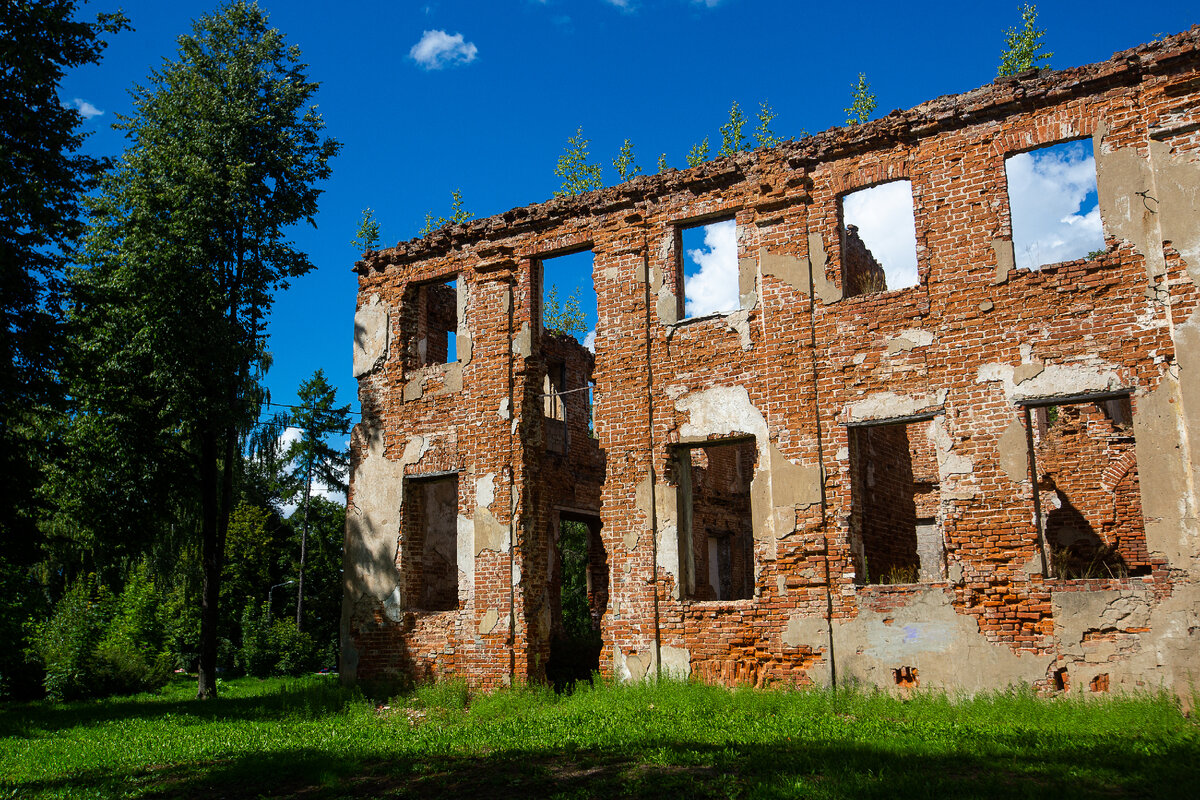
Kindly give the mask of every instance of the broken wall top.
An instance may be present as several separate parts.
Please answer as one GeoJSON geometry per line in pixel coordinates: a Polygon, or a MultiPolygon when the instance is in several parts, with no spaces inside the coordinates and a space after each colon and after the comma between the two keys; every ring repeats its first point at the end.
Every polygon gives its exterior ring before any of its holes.
{"type": "MultiPolygon", "coordinates": [[[[549,228],[564,221],[628,210],[625,222],[634,226],[643,220],[636,207],[646,200],[685,189],[698,193],[743,181],[753,175],[770,172],[772,167],[800,172],[822,162],[905,143],[1075,97],[1098,93],[1112,86],[1137,84],[1146,75],[1164,71],[1177,64],[1200,61],[1200,24],[1187,31],[1116,53],[1108,60],[1062,70],[1032,70],[995,79],[991,84],[958,95],[945,95],[860,125],[833,127],[821,133],[766,148],[720,157],[685,170],[670,168],[653,175],[640,175],[624,183],[574,196],[560,197],[468,222],[447,225],[427,235],[378,251],[367,251],[354,268],[361,275],[446,254],[452,250],[496,237],[549,228]]],[[[511,248],[499,245],[478,250],[478,256],[503,262],[512,255],[511,248]]],[[[782,197],[786,186],[763,185],[764,201],[782,197]]]]}

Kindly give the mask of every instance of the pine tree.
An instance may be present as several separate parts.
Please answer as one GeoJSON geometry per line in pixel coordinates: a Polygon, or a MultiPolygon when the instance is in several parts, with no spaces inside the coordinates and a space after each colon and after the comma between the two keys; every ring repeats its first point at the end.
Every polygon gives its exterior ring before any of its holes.
{"type": "Polygon", "coordinates": [[[1036,6],[1024,5],[1022,12],[1022,24],[1020,28],[1009,28],[1005,36],[1005,46],[998,71],[998,76],[1014,75],[1027,70],[1042,66],[1048,67],[1049,59],[1053,56],[1053,52],[1042,52],[1045,30],[1036,27],[1037,17],[1036,6]]]}
{"type": "Polygon", "coordinates": [[[349,405],[336,407],[336,388],[329,384],[322,370],[318,369],[298,390],[299,405],[291,413],[291,425],[300,431],[300,437],[292,443],[285,456],[286,460],[294,465],[297,482],[302,485],[301,501],[302,519],[296,610],[296,630],[303,630],[303,609],[305,586],[305,569],[309,528],[309,507],[314,480],[333,491],[346,491],[345,476],[348,463],[346,452],[329,446],[326,440],[330,435],[349,433],[349,405]]]}
{"type": "Polygon", "coordinates": [[[554,172],[563,181],[560,189],[553,194],[557,197],[578,195],[602,187],[601,165],[589,163],[589,140],[584,137],[581,125],[575,134],[568,139],[565,151],[558,159],[554,172]]]}

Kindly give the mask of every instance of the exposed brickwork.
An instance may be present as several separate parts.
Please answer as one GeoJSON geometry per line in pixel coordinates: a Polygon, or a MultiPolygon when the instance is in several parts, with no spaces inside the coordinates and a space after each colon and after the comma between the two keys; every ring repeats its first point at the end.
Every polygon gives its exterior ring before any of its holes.
{"type": "MultiPolygon", "coordinates": [[[[1148,455],[1160,477],[1189,469],[1186,423],[1163,423],[1177,390],[1198,295],[1184,246],[1157,233],[1156,184],[1131,178],[1142,163],[1184,175],[1200,157],[1200,27],[1075,70],[1013,77],[868,123],[536,205],[446,228],[359,261],[359,312],[382,302],[391,334],[384,358],[359,376],[364,419],[352,439],[351,519],[369,519],[367,474],[458,474],[458,610],[430,613],[386,594],[394,578],[370,566],[348,581],[344,634],[358,679],[459,674],[482,688],[543,677],[556,620],[555,542],[562,515],[599,515],[601,547],[589,553],[604,647],[601,670],[635,680],[661,667],[724,683],[809,685],[854,676],[891,686],[1002,685],[1015,680],[1098,691],[1141,680],[1152,626],[1087,624],[1083,633],[1070,610],[1103,600],[1096,620],[1130,602],[1147,618],[1195,594],[1186,512],[1151,520],[1143,466],[1148,455]],[[1017,151],[1092,136],[1099,159],[1105,254],[1031,270],[1012,268],[1011,222],[1003,160],[1017,151]],[[749,479],[751,596],[725,601],[686,586],[689,560],[696,588],[707,584],[707,540],[681,549],[678,452],[704,455],[714,477],[711,442],[733,437],[753,442],[751,473],[723,478],[729,488],[749,479]],[[847,279],[879,267],[839,220],[842,195],[898,177],[912,181],[919,283],[907,289],[863,293],[847,279]],[[725,216],[737,221],[741,310],[681,322],[680,225],[725,216]],[[540,259],[591,247],[599,317],[594,356],[540,328],[540,259]],[[1048,541],[1082,529],[1114,547],[1133,577],[1056,577],[1043,561],[1035,499],[1048,541]],[[411,356],[425,318],[449,319],[420,301],[421,287],[456,278],[459,360],[443,365],[428,343],[424,359],[411,356]],[[863,565],[914,564],[916,521],[927,520],[944,556],[935,581],[894,586],[863,585],[863,565]],[[1062,425],[1027,431],[1025,410],[1062,396],[1062,425]],[[1092,396],[1128,397],[1132,427],[1114,427],[1092,396]],[[889,493],[877,478],[888,459],[907,470],[889,493]],[[595,440],[588,433],[584,386],[595,377],[595,440]],[[1027,438],[1032,435],[1038,474],[1030,481],[1027,438]],[[861,543],[904,539],[894,553],[861,543]],[[563,399],[564,420],[546,399],[549,387],[563,399]],[[863,529],[863,508],[876,523],[887,535],[863,529]],[[875,473],[874,498],[863,495],[868,468],[875,473]],[[1085,673],[1103,649],[1105,673],[1085,673]],[[1077,516],[1061,514],[1065,495],[1077,516]]],[[[403,553],[403,534],[349,524],[347,550],[368,533],[403,553]]],[[[699,505],[729,511],[738,492],[699,505]]]]}

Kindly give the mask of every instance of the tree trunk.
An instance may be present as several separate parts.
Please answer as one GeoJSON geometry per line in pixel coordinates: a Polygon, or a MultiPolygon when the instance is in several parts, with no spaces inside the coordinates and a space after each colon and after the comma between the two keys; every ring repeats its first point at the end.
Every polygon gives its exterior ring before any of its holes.
{"type": "Polygon", "coordinates": [[[299,563],[296,611],[296,627],[298,632],[302,630],[302,624],[304,589],[304,579],[306,555],[306,542],[309,529],[309,499],[311,494],[312,476],[312,465],[310,460],[306,476],[306,484],[303,507],[301,546],[299,563]]]}
{"type": "Polygon", "coordinates": [[[203,573],[197,699],[216,698],[217,618],[221,571],[218,530],[218,474],[216,433],[206,426],[200,442],[201,528],[203,573]]]}

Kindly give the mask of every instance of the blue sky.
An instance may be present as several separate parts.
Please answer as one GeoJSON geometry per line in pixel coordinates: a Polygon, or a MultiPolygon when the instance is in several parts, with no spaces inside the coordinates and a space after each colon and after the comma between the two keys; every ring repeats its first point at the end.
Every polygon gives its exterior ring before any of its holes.
{"type": "MultiPolygon", "coordinates": [[[[617,182],[611,163],[625,137],[632,140],[642,170],[653,173],[660,152],[673,167],[683,167],[687,150],[706,136],[714,147],[733,100],[751,117],[765,99],[778,114],[772,128],[784,138],[843,124],[852,86],[863,71],[879,101],[875,116],[992,81],[1007,28],[1019,24],[1019,3],[978,2],[824,4],[743,0],[505,0],[458,2],[270,0],[260,3],[309,63],[309,76],[323,85],[317,99],[331,135],[344,144],[320,202],[317,229],[297,228],[293,237],[317,267],[277,297],[269,326],[274,365],[267,378],[274,401],[293,403],[297,386],[319,366],[357,410],[356,384],[350,375],[355,285],[352,241],[363,207],[374,208],[387,245],[416,236],[428,213],[449,217],[452,190],[461,189],[466,208],[481,217],[550,198],[560,184],[552,171],[567,139],[581,125],[608,184],[617,182]]],[[[130,108],[129,88],[176,51],[175,37],[190,31],[192,19],[217,7],[217,2],[108,0],[84,5],[82,16],[123,7],[136,30],[114,36],[101,64],[68,74],[60,92],[64,101],[88,105],[89,151],[117,156],[124,140],[108,126],[130,108]]],[[[1136,4],[1098,0],[1081,13],[1078,3],[1039,3],[1039,19],[1056,69],[1106,59],[1115,51],[1185,29],[1198,20],[1194,3],[1166,1],[1136,4]]],[[[569,294],[571,278],[564,278],[559,294],[569,294]]]]}

